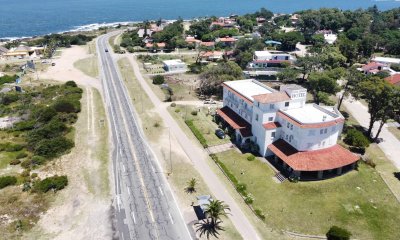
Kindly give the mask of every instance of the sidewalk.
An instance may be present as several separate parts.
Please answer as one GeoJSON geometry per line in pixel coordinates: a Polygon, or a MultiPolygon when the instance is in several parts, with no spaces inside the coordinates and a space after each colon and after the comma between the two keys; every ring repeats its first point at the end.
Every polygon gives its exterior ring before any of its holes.
{"type": "Polygon", "coordinates": [[[156,109],[166,125],[170,128],[172,134],[173,133],[188,157],[191,161],[206,183],[214,196],[218,199],[223,201],[230,206],[231,212],[230,218],[234,226],[244,239],[250,239],[254,240],[261,239],[253,225],[249,221],[238,205],[227,190],[227,186],[225,186],[207,164],[206,160],[208,156],[206,152],[201,148],[194,144],[192,142],[186,135],[169,113],[162,103],[154,93],[141,74],[137,62],[132,57],[128,57],[133,67],[136,77],[141,84],[144,90],[156,107],[156,109]]]}
{"type": "MultiPolygon", "coordinates": [[[[378,145],[382,150],[385,154],[388,159],[393,163],[396,168],[400,170],[400,142],[392,133],[388,131],[386,123],[381,132],[379,137],[383,139],[383,142],[379,143],[378,145]]],[[[361,103],[350,98],[343,100],[343,104],[348,110],[351,115],[359,122],[362,127],[368,128],[370,117],[368,112],[368,108],[361,103]]],[[[375,135],[379,127],[379,122],[375,122],[372,133],[375,135]]]]}

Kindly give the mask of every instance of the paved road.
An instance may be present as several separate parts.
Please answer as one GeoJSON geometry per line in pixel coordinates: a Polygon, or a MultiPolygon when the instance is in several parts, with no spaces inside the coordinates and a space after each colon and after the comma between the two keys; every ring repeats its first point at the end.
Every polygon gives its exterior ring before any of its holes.
{"type": "MultiPolygon", "coordinates": [[[[400,142],[387,128],[387,124],[385,124],[381,132],[379,137],[383,139],[383,142],[379,143],[378,145],[385,154],[389,160],[391,160],[398,170],[400,167],[400,142]]],[[[343,101],[344,105],[358,122],[359,122],[362,127],[368,128],[369,125],[370,115],[368,112],[368,108],[358,101],[351,98],[348,98],[343,101]]],[[[379,127],[379,122],[375,122],[373,130],[373,135],[375,135],[379,127]]]]}
{"type": "MultiPolygon", "coordinates": [[[[244,213],[234,199],[227,190],[227,186],[223,183],[221,181],[206,162],[208,155],[203,149],[194,144],[186,135],[177,123],[172,117],[163,104],[155,94],[147,83],[140,72],[139,65],[133,57],[128,58],[133,66],[134,72],[136,77],[142,86],[144,90],[150,99],[157,108],[156,109],[166,125],[170,128],[171,132],[178,141],[188,157],[192,162],[196,169],[200,174],[210,189],[213,196],[229,205],[231,210],[231,215],[228,216],[237,230],[241,235],[243,239],[250,240],[254,240],[261,239],[258,234],[254,226],[249,221],[244,213]]],[[[271,236],[271,240],[275,238],[271,236]]]]}
{"type": "Polygon", "coordinates": [[[134,239],[169,239],[173,240],[182,239],[192,239],[169,186],[158,162],[148,145],[138,124],[135,112],[117,66],[111,53],[105,52],[106,48],[111,49],[108,45],[108,38],[119,33],[113,32],[97,38],[97,46],[102,82],[106,105],[110,121],[112,140],[114,146],[112,154],[113,169],[115,186],[115,226],[116,234],[121,240],[134,239]]]}

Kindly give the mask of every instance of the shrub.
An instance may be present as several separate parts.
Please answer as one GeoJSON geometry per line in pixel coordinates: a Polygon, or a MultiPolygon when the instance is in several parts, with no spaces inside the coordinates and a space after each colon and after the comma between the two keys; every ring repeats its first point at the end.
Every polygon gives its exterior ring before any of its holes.
{"type": "Polygon", "coordinates": [[[197,116],[198,112],[196,110],[192,110],[194,111],[191,111],[191,115],[196,116],[197,116]]]}
{"type": "Polygon", "coordinates": [[[255,156],[252,154],[246,158],[248,159],[246,160],[250,161],[254,161],[255,160],[255,156]]]}
{"type": "Polygon", "coordinates": [[[203,135],[202,134],[196,127],[193,123],[193,120],[186,120],[185,122],[195,136],[199,141],[201,145],[205,148],[209,147],[208,146],[207,142],[203,135]]]}
{"type": "Polygon", "coordinates": [[[15,159],[11,160],[9,164],[12,165],[17,165],[21,163],[22,162],[18,159],[15,159]]]}
{"type": "Polygon", "coordinates": [[[255,209],[254,211],[257,216],[258,217],[263,221],[265,221],[265,216],[263,212],[259,209],[255,209]]]}
{"type": "Polygon", "coordinates": [[[44,157],[38,156],[33,156],[31,160],[31,164],[34,165],[43,165],[41,164],[45,163],[46,159],[44,157]]]}
{"type": "Polygon", "coordinates": [[[21,152],[16,155],[16,159],[21,159],[26,157],[29,155],[25,152],[21,152]]]}
{"type": "Polygon", "coordinates": [[[65,86],[72,87],[78,87],[76,83],[77,82],[71,81],[67,81],[65,84],[65,86]]]}
{"type": "Polygon", "coordinates": [[[17,178],[13,176],[2,176],[4,177],[0,177],[0,189],[4,188],[11,185],[15,185],[17,182],[17,178]]]}
{"type": "Polygon", "coordinates": [[[154,123],[153,127],[154,126],[156,128],[160,127],[160,125],[158,122],[154,123]]]}
{"type": "Polygon", "coordinates": [[[74,143],[70,140],[64,137],[60,136],[52,139],[45,139],[40,142],[35,150],[35,153],[40,156],[48,158],[52,158],[56,157],[70,149],[74,146],[74,143]]]}
{"type": "Polygon", "coordinates": [[[161,75],[157,75],[153,77],[153,84],[158,85],[160,85],[164,83],[165,81],[165,80],[164,76],[161,75]]]}
{"type": "Polygon", "coordinates": [[[249,194],[249,196],[248,194],[245,198],[245,203],[247,204],[251,204],[255,201],[254,200],[253,196],[249,194]]]}
{"type": "Polygon", "coordinates": [[[236,189],[240,194],[244,196],[246,195],[246,191],[247,187],[246,184],[241,183],[237,183],[239,184],[236,184],[236,189]]]}
{"type": "Polygon", "coordinates": [[[30,168],[32,164],[32,161],[28,159],[26,160],[21,163],[21,167],[22,167],[26,169],[30,168]]]}
{"type": "Polygon", "coordinates": [[[351,233],[347,230],[346,229],[335,226],[332,226],[327,233],[326,236],[328,240],[346,240],[350,239],[351,235],[351,233]]]}
{"type": "Polygon", "coordinates": [[[176,107],[176,103],[171,103],[170,107],[171,106],[172,107],[176,107]]]}
{"type": "Polygon", "coordinates": [[[368,139],[362,132],[355,129],[349,129],[347,132],[344,142],[354,147],[363,149],[369,146],[370,142],[368,139]]]}
{"type": "Polygon", "coordinates": [[[55,176],[46,178],[40,181],[35,183],[34,188],[36,191],[45,193],[51,190],[57,191],[62,189],[66,186],[68,185],[68,181],[67,176],[56,176],[58,175],[55,176]]]}
{"type": "Polygon", "coordinates": [[[20,173],[21,177],[29,177],[30,175],[30,170],[24,170],[21,174],[20,173]]]}
{"type": "Polygon", "coordinates": [[[81,112],[80,111],[80,105],[79,101],[75,100],[67,99],[59,99],[53,104],[53,108],[58,112],[73,113],[81,112]]]}
{"type": "Polygon", "coordinates": [[[180,109],[178,108],[174,110],[176,111],[174,112],[179,113],[180,111],[180,109]]]}
{"type": "Polygon", "coordinates": [[[38,176],[38,174],[36,173],[32,173],[31,176],[31,178],[37,178],[38,176]]]}
{"type": "Polygon", "coordinates": [[[15,152],[19,151],[23,149],[23,146],[19,144],[9,144],[5,147],[5,151],[10,152],[15,152]]]}

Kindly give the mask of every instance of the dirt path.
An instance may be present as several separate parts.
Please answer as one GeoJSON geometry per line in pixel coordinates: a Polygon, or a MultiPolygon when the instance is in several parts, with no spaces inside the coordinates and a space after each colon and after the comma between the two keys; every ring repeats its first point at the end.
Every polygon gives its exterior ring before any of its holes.
{"type": "Polygon", "coordinates": [[[93,87],[101,90],[101,82],[97,79],[84,74],[83,72],[77,69],[73,66],[74,62],[84,59],[95,55],[93,54],[89,54],[85,46],[72,46],[71,48],[67,48],[62,51],[61,57],[53,60],[53,63],[55,63],[55,66],[51,66],[44,72],[38,76],[42,79],[53,79],[59,81],[65,82],[71,80],[76,81],[79,85],[83,85],[93,87]]]}
{"type": "Polygon", "coordinates": [[[75,136],[75,147],[70,154],[64,156],[56,161],[54,165],[49,166],[49,170],[55,174],[68,176],[69,184],[67,188],[59,193],[51,208],[42,216],[37,225],[32,232],[25,236],[25,239],[63,239],[67,240],[72,239],[111,239],[112,235],[110,215],[111,217],[111,199],[109,187],[107,144],[107,128],[104,123],[99,120],[105,117],[101,99],[99,93],[91,88],[86,87],[84,93],[82,101],[83,108],[75,127],[76,131],[75,136]],[[106,152],[104,155],[104,147],[106,152]]]}

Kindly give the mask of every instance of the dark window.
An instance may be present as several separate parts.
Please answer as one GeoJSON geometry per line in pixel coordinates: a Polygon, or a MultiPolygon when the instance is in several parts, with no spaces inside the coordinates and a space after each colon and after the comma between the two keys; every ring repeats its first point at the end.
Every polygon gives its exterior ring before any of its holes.
{"type": "Polygon", "coordinates": [[[285,107],[288,107],[289,106],[289,102],[285,102],[285,107]]]}

